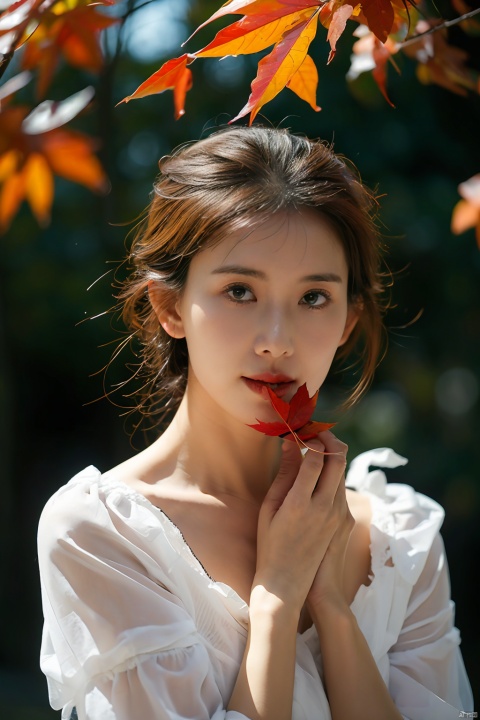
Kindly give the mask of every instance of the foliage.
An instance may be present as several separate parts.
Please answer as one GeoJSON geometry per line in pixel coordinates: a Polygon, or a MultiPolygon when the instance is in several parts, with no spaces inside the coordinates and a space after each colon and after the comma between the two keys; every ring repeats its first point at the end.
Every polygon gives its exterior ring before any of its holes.
{"type": "Polygon", "coordinates": [[[11,103],[14,95],[32,79],[29,70],[37,70],[37,97],[44,98],[61,58],[76,67],[98,72],[102,64],[102,55],[99,42],[99,32],[117,21],[97,13],[97,3],[89,3],[85,0],[18,0],[0,13],[0,50],[3,54],[0,69],[2,75],[16,51],[23,48],[21,63],[22,73],[9,80],[0,90],[0,233],[8,228],[22,201],[26,199],[39,223],[43,225],[48,224],[54,195],[54,174],[82,184],[97,192],[106,192],[108,185],[107,177],[94,153],[97,143],[82,133],[59,128],[83,110],[94,96],[90,87],[61,102],[45,101],[35,108],[11,103]]]}
{"type": "MultiPolygon", "coordinates": [[[[185,95],[192,85],[191,65],[197,58],[234,56],[261,52],[273,46],[272,50],[260,60],[248,102],[231,122],[249,114],[251,124],[261,108],[287,86],[318,111],[316,100],[318,73],[314,62],[308,53],[319,24],[328,30],[326,40],[330,45],[329,64],[336,55],[338,41],[350,20],[358,25],[354,33],[359,39],[354,45],[349,77],[353,78],[370,69],[382,93],[390,104],[386,87],[386,68],[388,61],[395,67],[394,55],[403,51],[418,64],[417,73],[422,82],[439,84],[455,93],[464,94],[469,90],[480,92],[480,74],[468,66],[468,54],[449,43],[445,30],[452,22],[431,18],[412,0],[364,0],[353,5],[345,0],[231,0],[198,27],[196,32],[208,24],[227,15],[242,15],[241,19],[220,30],[212,41],[202,49],[168,61],[123,101],[173,89],[175,94],[176,116],[180,117],[184,112],[185,95]]],[[[463,21],[467,32],[478,33],[480,25],[471,19],[480,9],[456,18],[455,23],[463,21]]],[[[463,10],[463,0],[453,0],[455,6],[463,10]]]]}
{"type": "MultiPolygon", "coordinates": [[[[470,10],[463,0],[450,0],[457,15],[452,21],[432,16],[428,7],[413,0],[258,0],[229,0],[198,27],[194,34],[211,23],[231,15],[241,17],[220,30],[212,41],[200,50],[167,61],[122,102],[173,89],[176,119],[183,116],[186,96],[193,83],[190,65],[199,58],[220,58],[258,53],[273,48],[260,59],[248,101],[231,122],[250,114],[250,124],[263,106],[275,98],[284,88],[288,88],[318,112],[317,99],[318,69],[309,51],[319,25],[327,30],[326,39],[330,47],[327,64],[333,60],[337,52],[337,43],[349,24],[356,24],[354,45],[347,77],[351,81],[369,70],[387,102],[392,105],[387,89],[387,69],[389,65],[400,71],[395,58],[401,52],[416,63],[418,78],[424,83],[435,83],[457,94],[480,91],[479,72],[470,66],[468,52],[451,44],[446,30],[459,22],[466,33],[479,34],[480,26],[475,17],[480,10],[470,10]]],[[[99,34],[120,20],[101,13],[98,6],[114,5],[116,0],[21,0],[11,3],[0,2],[0,78],[16,52],[21,51],[20,68],[24,71],[8,81],[0,91],[0,233],[8,229],[23,200],[27,200],[38,222],[43,226],[49,222],[54,193],[54,175],[59,175],[99,192],[107,192],[108,181],[95,155],[96,142],[83,134],[59,128],[85,109],[91,99],[87,89],[58,104],[46,101],[35,108],[11,102],[14,97],[31,79],[30,71],[35,71],[37,99],[44,98],[62,61],[76,68],[99,74],[104,62],[99,34]]],[[[461,232],[473,223],[465,220],[466,205],[457,208],[452,225],[453,232],[461,232]]],[[[130,2],[121,22],[138,6],[130,2]]]]}
{"type": "Polygon", "coordinates": [[[459,234],[472,227],[476,227],[476,233],[477,243],[480,249],[480,173],[460,184],[458,190],[463,199],[458,202],[454,209],[452,217],[452,232],[459,234]]]}
{"type": "Polygon", "coordinates": [[[275,422],[268,422],[260,421],[250,427],[268,436],[277,436],[287,440],[294,441],[300,446],[305,446],[305,442],[316,437],[318,433],[332,428],[334,424],[330,423],[323,423],[311,420],[318,399],[318,391],[310,398],[305,384],[299,387],[289,402],[284,401],[271,387],[265,384],[261,392],[268,399],[280,419],[275,422]]]}
{"type": "Polygon", "coordinates": [[[53,174],[83,184],[94,191],[103,192],[108,188],[107,178],[98,160],[93,153],[96,142],[82,133],[59,128],[89,102],[91,94],[87,88],[60,103],[43,102],[32,111],[28,107],[19,105],[9,106],[3,105],[0,114],[0,180],[3,184],[0,196],[0,231],[7,230],[23,199],[27,199],[34,214],[40,225],[48,224],[54,195],[53,174]]]}

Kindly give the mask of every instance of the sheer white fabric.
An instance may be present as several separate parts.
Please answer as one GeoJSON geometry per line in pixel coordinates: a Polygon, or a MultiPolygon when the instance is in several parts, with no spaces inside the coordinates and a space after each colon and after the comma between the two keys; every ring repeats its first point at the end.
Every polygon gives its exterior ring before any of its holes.
{"type": "MultiPolygon", "coordinates": [[[[45,623],[41,651],[41,667],[48,680],[50,702],[54,709],[63,708],[62,718],[66,720],[75,706],[80,720],[249,720],[242,714],[226,710],[244,652],[248,623],[248,607],[230,587],[210,579],[166,514],[112,476],[89,466],[53,495],[44,509],[39,526],[39,558],[45,623]]],[[[351,606],[382,675],[401,714],[409,720],[457,720],[460,710],[473,711],[472,695],[459,650],[459,632],[454,626],[454,612],[442,540],[438,532],[444,516],[440,505],[402,484],[387,484],[384,473],[369,466],[392,467],[407,462],[387,448],[364,453],[352,462],[346,484],[371,498],[373,515],[371,529],[372,583],[360,588],[351,606]]],[[[331,716],[322,683],[321,654],[314,626],[298,637],[292,720],[329,720],[331,716]]]]}

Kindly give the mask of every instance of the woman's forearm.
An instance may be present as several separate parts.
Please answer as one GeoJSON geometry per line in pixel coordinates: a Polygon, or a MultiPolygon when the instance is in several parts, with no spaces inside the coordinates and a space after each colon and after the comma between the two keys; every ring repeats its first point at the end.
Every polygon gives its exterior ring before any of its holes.
{"type": "Polygon", "coordinates": [[[296,650],[296,639],[299,615],[277,597],[259,585],[252,592],[250,604],[250,619],[248,640],[243,660],[228,708],[242,713],[252,720],[291,720],[296,650]]]}
{"type": "Polygon", "coordinates": [[[324,681],[333,720],[402,720],[402,716],[396,708],[382,678],[363,634],[359,628],[355,617],[348,606],[341,609],[332,605],[332,608],[320,611],[311,610],[319,637],[324,671],[324,681]]]}

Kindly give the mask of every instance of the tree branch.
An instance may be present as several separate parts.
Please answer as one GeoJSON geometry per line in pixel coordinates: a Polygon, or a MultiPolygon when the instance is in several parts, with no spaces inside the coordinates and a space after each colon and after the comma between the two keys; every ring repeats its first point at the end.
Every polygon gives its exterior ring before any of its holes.
{"type": "MultiPolygon", "coordinates": [[[[42,14],[50,9],[58,0],[36,0],[27,17],[20,24],[15,27],[16,31],[10,44],[10,49],[4,53],[0,53],[0,79],[2,78],[12,59],[24,32],[32,20],[36,18],[40,24],[42,14]]],[[[31,37],[38,27],[38,24],[30,34],[29,37],[31,37]]]]}
{"type": "Polygon", "coordinates": [[[456,25],[466,20],[471,18],[480,13],[480,8],[477,8],[463,15],[453,19],[442,22],[441,24],[430,27],[427,31],[414,36],[400,43],[400,50],[421,41],[425,37],[436,32],[456,25]]]}
{"type": "Polygon", "coordinates": [[[2,54],[0,54],[1,55],[0,64],[0,79],[1,79],[8,67],[14,55],[14,51],[9,51],[9,52],[2,54]]]}

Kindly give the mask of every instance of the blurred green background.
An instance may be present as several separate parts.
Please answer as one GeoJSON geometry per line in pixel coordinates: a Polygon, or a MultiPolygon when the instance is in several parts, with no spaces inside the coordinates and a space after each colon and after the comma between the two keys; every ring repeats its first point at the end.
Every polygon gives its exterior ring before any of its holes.
{"type": "MultiPolygon", "coordinates": [[[[42,620],[36,553],[36,530],[39,514],[48,497],[74,474],[91,463],[104,471],[144,446],[140,434],[131,443],[128,432],[132,425],[121,409],[103,398],[103,369],[121,335],[119,323],[103,312],[112,306],[114,273],[121,275],[126,238],[134,220],[146,205],[159,158],[182,141],[195,139],[232,118],[245,103],[255,71],[255,57],[196,62],[194,68],[194,87],[187,98],[187,115],[175,123],[170,93],[114,107],[168,57],[179,55],[179,45],[201,21],[218,8],[218,1],[156,0],[134,13],[122,32],[122,52],[115,58],[118,29],[111,30],[105,41],[109,60],[99,79],[64,66],[58,74],[48,96],[59,100],[89,84],[96,85],[96,108],[71,124],[96,135],[112,187],[109,196],[97,198],[78,186],[57,179],[52,225],[40,231],[25,206],[6,235],[0,238],[0,551],[1,555],[0,716],[8,720],[46,720],[60,716],[49,709],[45,681],[38,668],[42,620]]],[[[449,230],[458,184],[480,171],[480,97],[459,97],[437,87],[418,84],[413,65],[400,57],[401,77],[390,68],[389,87],[396,110],[387,105],[369,76],[361,76],[352,86],[345,83],[351,40],[347,29],[334,62],[327,68],[325,34],[321,28],[312,54],[320,70],[318,102],[324,110],[317,114],[287,90],[262,110],[266,122],[334,142],[335,150],[353,159],[366,183],[380,189],[388,265],[395,275],[394,306],[388,317],[389,348],[369,395],[346,417],[334,411],[339,385],[335,378],[323,394],[322,419],[338,418],[337,433],[350,444],[350,457],[366,449],[387,445],[409,458],[408,466],[389,472],[391,481],[406,482],[440,502],[447,510],[442,532],[446,544],[464,658],[476,698],[480,697],[480,630],[477,590],[480,544],[480,425],[479,420],[480,346],[480,254],[472,230],[456,238],[449,230]]],[[[107,373],[107,387],[126,378],[125,363],[133,359],[124,352],[107,373]]],[[[190,45],[195,50],[213,36],[210,29],[190,45]]],[[[111,398],[121,405],[129,404],[120,391],[111,398]]],[[[463,33],[454,31],[458,44],[464,43],[463,33]]],[[[480,70],[477,39],[475,66],[480,70]]],[[[125,10],[125,2],[112,11],[125,10]]]]}

